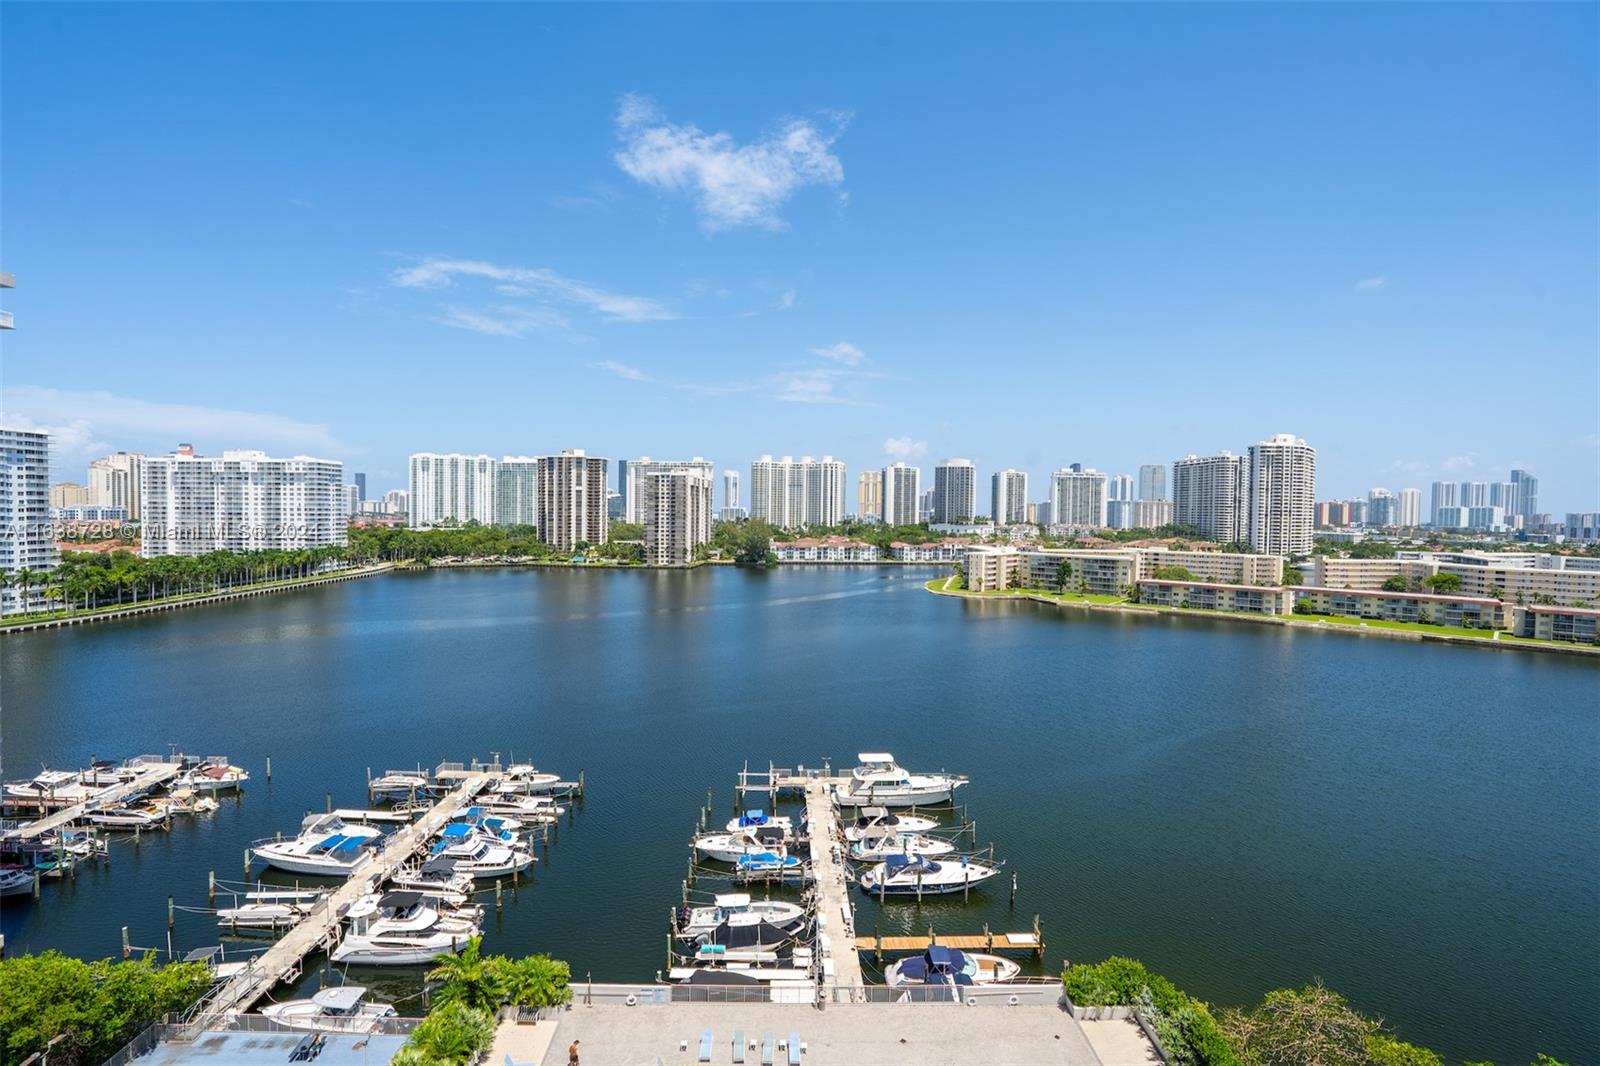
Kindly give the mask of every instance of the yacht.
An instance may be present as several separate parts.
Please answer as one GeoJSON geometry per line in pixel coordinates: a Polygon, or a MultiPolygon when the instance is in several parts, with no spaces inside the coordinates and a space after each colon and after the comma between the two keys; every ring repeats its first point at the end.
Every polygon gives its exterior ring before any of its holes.
{"type": "Polygon", "coordinates": [[[387,800],[391,801],[408,800],[414,797],[429,795],[430,783],[427,773],[420,769],[416,770],[389,770],[384,775],[369,782],[369,790],[375,800],[387,800]]]}
{"type": "Polygon", "coordinates": [[[885,859],[893,855],[935,855],[948,854],[955,851],[955,845],[949,841],[912,832],[893,832],[885,831],[875,835],[862,836],[849,847],[849,857],[859,861],[875,861],[885,859]]]}
{"type": "Polygon", "coordinates": [[[760,809],[752,809],[729,821],[726,827],[727,833],[736,833],[744,830],[771,827],[780,827],[788,837],[792,835],[794,828],[792,820],[787,816],[772,816],[760,809]]]}
{"type": "Polygon", "coordinates": [[[270,1004],[261,1009],[262,1015],[287,1028],[298,1030],[366,1034],[374,1032],[383,1020],[398,1016],[393,1005],[365,1001],[367,988],[357,985],[344,985],[321,989],[310,998],[270,1004]]]}
{"type": "Polygon", "coordinates": [[[34,883],[34,874],[25,868],[14,866],[0,867],[0,897],[31,894],[34,883]]]}
{"type": "Polygon", "coordinates": [[[517,834],[526,828],[522,822],[512,817],[495,813],[481,806],[473,806],[459,812],[453,816],[452,821],[463,823],[482,829],[492,834],[505,833],[517,834]]]}
{"type": "Polygon", "coordinates": [[[945,773],[913,774],[900,767],[889,753],[860,753],[858,759],[860,764],[852,770],[850,780],[834,790],[835,799],[843,807],[905,807],[950,803],[953,799],[954,791],[968,782],[965,776],[945,773]]]}
{"type": "Polygon", "coordinates": [[[774,900],[753,900],[747,893],[717,894],[712,906],[682,907],[678,915],[677,934],[680,938],[695,939],[714,930],[740,915],[751,915],[763,922],[792,934],[802,929],[806,923],[806,912],[801,906],[789,902],[774,900]]]}
{"type": "Polygon", "coordinates": [[[936,828],[939,824],[936,819],[922,816],[893,814],[883,807],[865,807],[852,825],[846,827],[844,831],[845,838],[851,842],[870,835],[877,835],[885,831],[926,832],[936,828]]]}
{"type": "Polygon", "coordinates": [[[961,951],[936,945],[928,948],[922,955],[900,960],[890,965],[885,972],[886,983],[894,989],[922,985],[977,985],[1010,982],[1020,973],[1020,964],[994,955],[961,951]]]}
{"type": "Polygon", "coordinates": [[[201,792],[211,792],[235,790],[251,778],[249,773],[240,767],[230,764],[225,757],[216,756],[207,758],[186,772],[178,781],[182,786],[201,792]]]}
{"type": "Polygon", "coordinates": [[[463,904],[469,901],[473,891],[473,880],[470,875],[457,869],[457,861],[451,857],[442,856],[429,859],[416,866],[403,867],[392,880],[397,889],[420,892],[426,897],[453,904],[463,904]]]}
{"type": "Polygon", "coordinates": [[[858,880],[861,890],[870,895],[897,896],[916,896],[959,893],[981,884],[1000,873],[999,868],[963,856],[956,860],[936,861],[924,855],[892,856],[862,872],[858,880]]]}
{"type": "Polygon", "coordinates": [[[477,932],[476,927],[463,931],[455,927],[440,928],[437,912],[424,908],[425,913],[409,913],[399,921],[387,916],[379,896],[367,895],[351,904],[345,916],[350,922],[349,930],[329,954],[331,962],[362,965],[410,965],[423,964],[448,954],[459,952],[477,932]]]}
{"type": "Polygon", "coordinates": [[[292,926],[314,910],[326,896],[326,891],[315,889],[283,889],[246,892],[235,906],[217,909],[218,926],[230,929],[277,929],[292,926]]]}
{"type": "Polygon", "coordinates": [[[12,783],[4,785],[4,796],[14,804],[43,803],[61,806],[68,806],[86,801],[103,790],[104,786],[90,786],[80,783],[77,774],[72,772],[44,770],[29,781],[12,783]]]}
{"type": "Polygon", "coordinates": [[[502,790],[527,794],[546,793],[553,791],[562,783],[559,774],[539,772],[530,764],[516,764],[507,768],[505,775],[509,780],[502,786],[502,790]]]}
{"type": "Polygon", "coordinates": [[[786,878],[792,874],[803,874],[803,864],[799,858],[787,855],[783,848],[778,849],[752,853],[740,856],[736,861],[737,875],[742,878],[751,879],[765,879],[775,877],[786,878]]]}
{"type": "Polygon", "coordinates": [[[490,837],[463,823],[453,823],[446,827],[430,853],[433,858],[443,857],[455,860],[455,870],[475,878],[486,878],[502,876],[525,869],[535,861],[531,852],[517,848],[501,837],[490,837]]]}
{"type": "Polygon", "coordinates": [[[122,807],[93,811],[84,815],[83,821],[103,828],[122,829],[140,829],[162,827],[170,825],[170,815],[166,806],[150,803],[139,806],[122,807]]]}
{"type": "Polygon", "coordinates": [[[772,826],[727,833],[710,833],[698,835],[694,841],[694,848],[699,855],[720,862],[735,863],[745,856],[776,850],[783,851],[785,843],[785,832],[781,827],[772,826]]]}
{"type": "Polygon", "coordinates": [[[551,823],[566,813],[567,808],[558,804],[551,797],[545,796],[496,795],[492,794],[479,799],[478,809],[498,817],[508,817],[531,823],[551,823]]]}
{"type": "Polygon", "coordinates": [[[310,815],[303,823],[300,835],[291,840],[259,841],[252,848],[254,856],[261,859],[269,866],[293,873],[334,876],[345,876],[361,867],[370,859],[372,846],[381,836],[381,832],[370,826],[348,823],[336,814],[310,815]]]}

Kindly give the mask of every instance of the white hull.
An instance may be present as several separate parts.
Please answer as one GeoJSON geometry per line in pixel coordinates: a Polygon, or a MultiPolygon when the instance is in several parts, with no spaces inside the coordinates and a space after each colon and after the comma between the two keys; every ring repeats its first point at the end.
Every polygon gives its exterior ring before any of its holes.
{"type": "MultiPolygon", "coordinates": [[[[963,951],[962,955],[969,965],[963,971],[974,985],[989,985],[1009,982],[1020,974],[1020,966],[1012,961],[998,956],[963,951]]],[[[910,979],[902,976],[901,967],[907,960],[902,960],[889,966],[885,972],[885,983],[892,988],[925,987],[929,984],[922,979],[910,979]]]]}
{"type": "Polygon", "coordinates": [[[953,802],[954,791],[962,782],[944,781],[924,786],[863,786],[858,790],[840,790],[835,796],[840,807],[863,807],[876,806],[890,808],[943,805],[953,802]]]}
{"type": "Polygon", "coordinates": [[[451,938],[434,937],[408,944],[378,943],[363,937],[349,936],[337,946],[330,955],[331,962],[354,965],[397,966],[424,964],[461,950],[472,934],[462,934],[451,938]]]}
{"type": "Polygon", "coordinates": [[[862,839],[853,844],[849,850],[850,857],[859,861],[880,861],[894,855],[913,855],[917,854],[935,856],[949,854],[955,851],[955,845],[948,841],[912,833],[905,833],[890,836],[862,839]]]}
{"type": "Polygon", "coordinates": [[[978,887],[1000,873],[998,868],[970,862],[964,867],[950,861],[937,863],[938,869],[918,876],[909,869],[886,877],[884,863],[863,871],[858,880],[861,889],[869,895],[912,897],[959,893],[978,887]]]}
{"type": "Polygon", "coordinates": [[[703,974],[725,971],[746,980],[753,980],[778,985],[809,985],[813,978],[808,970],[794,967],[767,967],[745,964],[733,964],[728,966],[706,967],[691,966],[685,967],[673,967],[669,972],[669,979],[674,982],[684,982],[703,974]]]}
{"type": "Polygon", "coordinates": [[[679,928],[679,937],[690,938],[713,932],[729,918],[730,914],[746,912],[759,915],[762,921],[781,928],[789,926],[805,917],[805,910],[800,906],[786,901],[751,901],[748,905],[736,909],[708,907],[693,908],[689,913],[688,918],[679,928]]]}
{"type": "Polygon", "coordinates": [[[370,860],[370,856],[364,853],[355,861],[346,863],[326,858],[301,855],[289,855],[273,851],[270,845],[254,849],[254,855],[271,867],[287,872],[319,876],[346,877],[360,869],[370,860]]]}
{"type": "Polygon", "coordinates": [[[892,821],[876,819],[866,826],[854,825],[846,827],[844,834],[846,839],[853,842],[858,841],[866,837],[882,835],[886,833],[905,832],[924,833],[937,828],[939,824],[937,819],[913,815],[891,815],[892,821]]]}
{"type": "Polygon", "coordinates": [[[396,1016],[394,1008],[385,1004],[364,1004],[358,1014],[344,1015],[328,1013],[311,998],[266,1005],[261,1010],[262,1015],[283,1026],[297,1031],[365,1034],[372,1033],[383,1019],[396,1016]]]}

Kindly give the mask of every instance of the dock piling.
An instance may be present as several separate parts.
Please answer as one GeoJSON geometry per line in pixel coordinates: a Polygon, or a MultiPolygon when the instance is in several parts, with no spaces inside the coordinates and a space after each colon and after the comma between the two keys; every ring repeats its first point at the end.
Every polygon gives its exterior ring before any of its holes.
{"type": "Polygon", "coordinates": [[[502,901],[503,883],[502,879],[497,878],[495,881],[495,907],[497,912],[501,910],[503,905],[502,901]]]}
{"type": "Polygon", "coordinates": [[[216,879],[214,869],[208,872],[208,902],[214,904],[216,895],[216,879]]]}
{"type": "Polygon", "coordinates": [[[272,776],[272,759],[270,755],[267,755],[265,761],[265,774],[266,780],[270,781],[272,776]]]}
{"type": "Polygon", "coordinates": [[[125,960],[131,958],[131,950],[128,927],[123,925],[121,928],[122,952],[122,956],[125,960]]]}
{"type": "Polygon", "coordinates": [[[174,928],[175,922],[175,912],[174,897],[170,894],[167,898],[167,925],[169,932],[174,928]]]}

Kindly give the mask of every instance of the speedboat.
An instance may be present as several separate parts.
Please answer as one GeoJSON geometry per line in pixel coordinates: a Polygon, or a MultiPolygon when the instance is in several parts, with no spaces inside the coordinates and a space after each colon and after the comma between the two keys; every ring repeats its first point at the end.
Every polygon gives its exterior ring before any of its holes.
{"type": "Polygon", "coordinates": [[[293,873],[335,876],[346,876],[370,860],[373,843],[381,837],[381,832],[370,826],[348,823],[336,814],[311,815],[303,822],[301,834],[292,840],[257,842],[252,849],[254,855],[270,866],[293,873]]]}
{"type": "Polygon", "coordinates": [[[709,859],[733,864],[743,857],[783,848],[785,843],[785,831],[777,825],[728,833],[710,833],[698,835],[693,842],[697,853],[709,859]]]}
{"type": "Polygon", "coordinates": [[[167,807],[153,803],[135,807],[123,807],[94,811],[84,815],[84,821],[100,827],[118,829],[139,829],[156,827],[170,824],[170,815],[167,807]]]}
{"type": "MultiPolygon", "coordinates": [[[[794,931],[768,923],[758,914],[746,911],[730,914],[724,922],[693,937],[694,942],[702,946],[718,946],[726,950],[731,958],[735,952],[763,952],[775,959],[778,949],[793,942],[796,935],[794,931]]],[[[770,961],[767,957],[760,958],[750,955],[742,961],[770,961]]]]}
{"type": "Polygon", "coordinates": [[[1009,982],[1020,973],[1020,966],[1015,962],[995,955],[962,951],[936,945],[928,948],[922,955],[900,960],[890,965],[885,972],[886,983],[894,989],[920,985],[980,985],[1009,982]]]}
{"type": "Polygon", "coordinates": [[[426,897],[454,904],[468,903],[473,891],[473,880],[471,876],[457,869],[457,861],[451,857],[441,856],[427,860],[418,866],[405,867],[392,879],[396,889],[420,892],[426,897]]]}
{"type": "Polygon", "coordinates": [[[749,879],[786,878],[792,874],[802,874],[804,865],[799,858],[787,855],[783,848],[741,855],[736,861],[737,875],[742,878],[749,879]]]}
{"type": "Polygon", "coordinates": [[[366,1034],[374,1032],[384,1019],[395,1017],[397,1013],[392,1005],[365,1001],[367,988],[357,985],[345,985],[321,989],[310,998],[270,1004],[261,1009],[262,1015],[289,1029],[366,1034]]]}
{"type": "Polygon", "coordinates": [[[41,803],[68,806],[86,801],[102,790],[104,786],[91,787],[79,782],[78,775],[72,772],[44,770],[29,781],[12,783],[4,785],[4,794],[9,801],[24,803],[41,803]]]}
{"type": "Polygon", "coordinates": [[[854,807],[876,806],[887,807],[903,807],[951,803],[956,789],[968,783],[965,776],[945,773],[913,774],[900,767],[889,753],[862,753],[857,756],[860,764],[852,770],[850,779],[845,785],[834,788],[834,797],[841,806],[854,807]]]}
{"type": "Polygon", "coordinates": [[[466,932],[437,928],[437,913],[432,912],[435,921],[425,924],[419,918],[409,923],[410,928],[393,928],[380,905],[381,896],[367,895],[351,904],[345,916],[350,922],[350,929],[328,955],[332,962],[365,965],[417,965],[462,950],[477,932],[476,928],[466,932]]]}
{"type": "Polygon", "coordinates": [[[863,809],[853,825],[845,827],[844,833],[846,840],[855,841],[869,835],[877,835],[884,831],[927,832],[937,827],[937,819],[914,815],[897,815],[882,807],[868,807],[863,809]]]}
{"type": "Polygon", "coordinates": [[[34,883],[34,874],[21,867],[9,866],[0,869],[0,897],[31,894],[34,883]]]}
{"type": "Polygon", "coordinates": [[[858,880],[861,889],[869,895],[896,896],[915,896],[957,893],[985,882],[999,873],[999,868],[963,856],[957,861],[936,861],[924,855],[895,855],[863,871],[858,880]]]}
{"type": "Polygon", "coordinates": [[[559,774],[539,772],[530,764],[517,764],[509,767],[505,772],[506,781],[500,790],[527,794],[546,793],[556,790],[562,783],[559,774]]]}
{"type": "Polygon", "coordinates": [[[549,796],[491,795],[480,798],[477,808],[493,816],[514,818],[520,821],[534,823],[552,823],[566,812],[566,807],[559,805],[549,796]]]}
{"type": "Polygon", "coordinates": [[[489,811],[482,807],[474,806],[459,812],[453,816],[452,821],[468,824],[492,833],[520,833],[525,827],[523,823],[514,818],[489,811]]]}
{"type": "Polygon", "coordinates": [[[237,789],[250,778],[249,773],[240,767],[229,764],[225,757],[211,757],[187,772],[179,781],[183,786],[202,792],[211,792],[237,789]]]}
{"type": "Polygon", "coordinates": [[[777,826],[782,829],[786,836],[792,835],[794,827],[791,819],[787,816],[770,815],[760,809],[752,809],[729,821],[726,827],[727,833],[735,833],[748,829],[777,826]]]}
{"type": "Polygon", "coordinates": [[[219,809],[219,802],[211,796],[201,794],[192,788],[184,787],[173,790],[161,803],[172,813],[187,814],[207,813],[219,809]]]}
{"type": "Polygon", "coordinates": [[[876,861],[895,855],[933,855],[948,854],[955,851],[955,845],[949,841],[912,832],[892,832],[886,831],[876,835],[864,836],[851,845],[849,851],[851,858],[861,861],[876,861]]]}
{"type": "Polygon", "coordinates": [[[793,903],[775,900],[753,900],[747,893],[717,894],[713,906],[683,907],[679,913],[677,934],[680,938],[696,939],[726,924],[737,915],[751,915],[763,922],[793,934],[805,926],[806,913],[803,907],[793,903]]]}
{"type": "Polygon", "coordinates": [[[417,796],[426,796],[430,789],[429,777],[424,770],[389,770],[384,775],[369,782],[369,790],[375,800],[405,800],[417,796]]]}
{"type": "Polygon", "coordinates": [[[474,878],[488,878],[506,875],[525,869],[536,860],[531,852],[512,846],[512,841],[486,835],[463,823],[453,823],[444,829],[439,840],[433,847],[430,857],[443,857],[455,860],[455,869],[474,878]]]}

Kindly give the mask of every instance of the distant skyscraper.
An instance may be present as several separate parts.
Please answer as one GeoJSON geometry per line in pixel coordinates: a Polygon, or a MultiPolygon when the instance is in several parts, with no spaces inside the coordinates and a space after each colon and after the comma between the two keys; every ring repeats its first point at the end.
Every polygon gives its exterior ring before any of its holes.
{"type": "Polygon", "coordinates": [[[87,504],[102,507],[119,507],[125,509],[130,520],[138,520],[142,517],[141,494],[145,456],[141,453],[119,452],[91,462],[88,466],[87,504]]]}
{"type": "Polygon", "coordinates": [[[1465,481],[1460,483],[1460,492],[1459,505],[1465,508],[1490,506],[1489,499],[1489,487],[1487,482],[1473,482],[1465,481]]]}
{"type": "Polygon", "coordinates": [[[1436,528],[1452,528],[1441,523],[1441,510],[1448,508],[1458,507],[1458,485],[1453,482],[1436,481],[1431,485],[1429,523],[1436,528]]]}
{"type": "Polygon", "coordinates": [[[589,456],[581,449],[564,451],[556,455],[538,457],[536,497],[538,535],[541,541],[560,551],[572,551],[579,542],[597,546],[608,540],[608,460],[589,456]]]}
{"type": "Polygon", "coordinates": [[[1401,527],[1410,529],[1420,527],[1422,523],[1422,491],[1417,488],[1403,488],[1398,495],[1398,507],[1397,524],[1401,527]]]}
{"type": "Polygon", "coordinates": [[[1129,528],[1146,529],[1160,529],[1172,524],[1172,503],[1164,499],[1155,500],[1135,500],[1128,506],[1131,512],[1129,528]]]}
{"type": "Polygon", "coordinates": [[[930,487],[921,493],[918,503],[918,522],[928,522],[931,518],[933,512],[934,490],[930,487]]]}
{"type": "Polygon", "coordinates": [[[1279,434],[1250,447],[1250,543],[1257,552],[1278,555],[1308,555],[1313,547],[1315,487],[1315,449],[1303,440],[1288,434],[1279,434]]]}
{"type": "Polygon", "coordinates": [[[391,490],[385,493],[383,500],[384,514],[397,515],[407,514],[409,510],[409,493],[405,490],[391,490]]]}
{"type": "Polygon", "coordinates": [[[84,506],[89,504],[87,491],[84,485],[71,482],[61,482],[51,486],[49,492],[49,499],[51,508],[63,508],[84,506]]]}
{"type": "MultiPolygon", "coordinates": [[[[0,571],[10,578],[23,569],[41,573],[54,569],[59,561],[50,518],[50,438],[47,432],[0,427],[0,571]]],[[[19,589],[8,582],[0,586],[0,603],[9,609],[34,601],[42,590],[19,589]]]]}
{"type": "Polygon", "coordinates": [[[1249,537],[1249,466],[1246,458],[1224,451],[1214,456],[1202,457],[1191,455],[1174,462],[1172,472],[1173,521],[1176,525],[1195,527],[1205,537],[1226,543],[1244,541],[1249,537]]]}
{"type": "Polygon", "coordinates": [[[738,471],[726,468],[723,472],[724,492],[724,507],[730,509],[737,509],[741,508],[740,493],[740,476],[738,471]]]}
{"type": "Polygon", "coordinates": [[[618,490],[623,498],[623,520],[630,523],[644,524],[646,517],[646,502],[643,489],[645,480],[655,474],[683,470],[710,478],[714,476],[714,463],[699,457],[684,461],[656,461],[646,457],[629,460],[618,460],[618,490]]]}
{"type": "Polygon", "coordinates": [[[352,475],[353,483],[358,488],[359,500],[363,502],[367,500],[367,475],[363,472],[357,472],[352,475]]]}
{"type": "Polygon", "coordinates": [[[1167,498],[1167,471],[1164,465],[1142,465],[1139,469],[1138,500],[1163,500],[1167,498]]]}
{"type": "Polygon", "coordinates": [[[882,518],[885,523],[891,525],[915,525],[919,519],[919,504],[921,493],[919,468],[907,466],[904,462],[897,462],[883,469],[883,487],[882,518]]]}
{"type": "Polygon", "coordinates": [[[505,526],[531,526],[537,524],[537,509],[536,505],[538,470],[538,459],[530,456],[505,456],[496,464],[493,519],[495,524],[505,526]]]}
{"type": "Polygon", "coordinates": [[[997,525],[1028,522],[1029,505],[1027,499],[1028,481],[1026,472],[1007,468],[992,475],[991,488],[991,516],[997,525]]]}
{"type": "Polygon", "coordinates": [[[1510,472],[1511,482],[1516,485],[1515,500],[1513,506],[1515,512],[1531,522],[1538,514],[1538,479],[1526,470],[1514,469],[1510,472]]]}
{"type": "Polygon", "coordinates": [[[653,471],[642,482],[646,561],[656,565],[681,565],[693,561],[695,547],[710,542],[713,481],[709,463],[704,470],[687,463],[674,468],[653,471]]]}
{"type": "Polygon", "coordinates": [[[1080,464],[1073,464],[1068,468],[1055,471],[1051,479],[1051,511],[1053,524],[1082,528],[1102,528],[1106,527],[1108,476],[1097,471],[1084,469],[1080,464]]]}
{"type": "Polygon", "coordinates": [[[196,556],[215,551],[296,550],[346,545],[348,495],[340,462],[307,457],[272,458],[260,451],[225,451],[220,458],[197,456],[190,447],[182,446],[172,455],[143,459],[141,554],[147,557],[175,555],[196,556]]]}
{"type": "Polygon", "coordinates": [[[967,523],[973,519],[977,511],[976,482],[976,469],[971,461],[963,458],[953,458],[935,466],[931,521],[938,523],[967,523]]]}
{"type": "Polygon", "coordinates": [[[1368,491],[1366,525],[1383,528],[1392,527],[1398,524],[1398,502],[1391,491],[1386,488],[1374,488],[1368,491]]]}
{"type": "Polygon", "coordinates": [[[883,494],[884,476],[882,470],[869,470],[861,473],[858,478],[858,496],[857,517],[862,520],[873,521],[881,520],[883,509],[883,494]]]}
{"type": "Polygon", "coordinates": [[[843,521],[846,471],[843,462],[826,455],[820,461],[806,455],[797,461],[788,455],[776,461],[770,454],[751,462],[750,493],[750,513],[752,518],[762,518],[778,528],[794,528],[806,525],[834,526],[843,521]]]}
{"type": "Polygon", "coordinates": [[[496,461],[488,455],[469,456],[461,454],[415,453],[410,456],[409,498],[410,502],[409,525],[413,528],[428,528],[448,524],[465,524],[471,520],[487,526],[495,522],[496,461]]]}
{"type": "Polygon", "coordinates": [[[341,486],[343,513],[346,517],[353,517],[359,515],[361,510],[358,485],[351,483],[341,486]]]}

